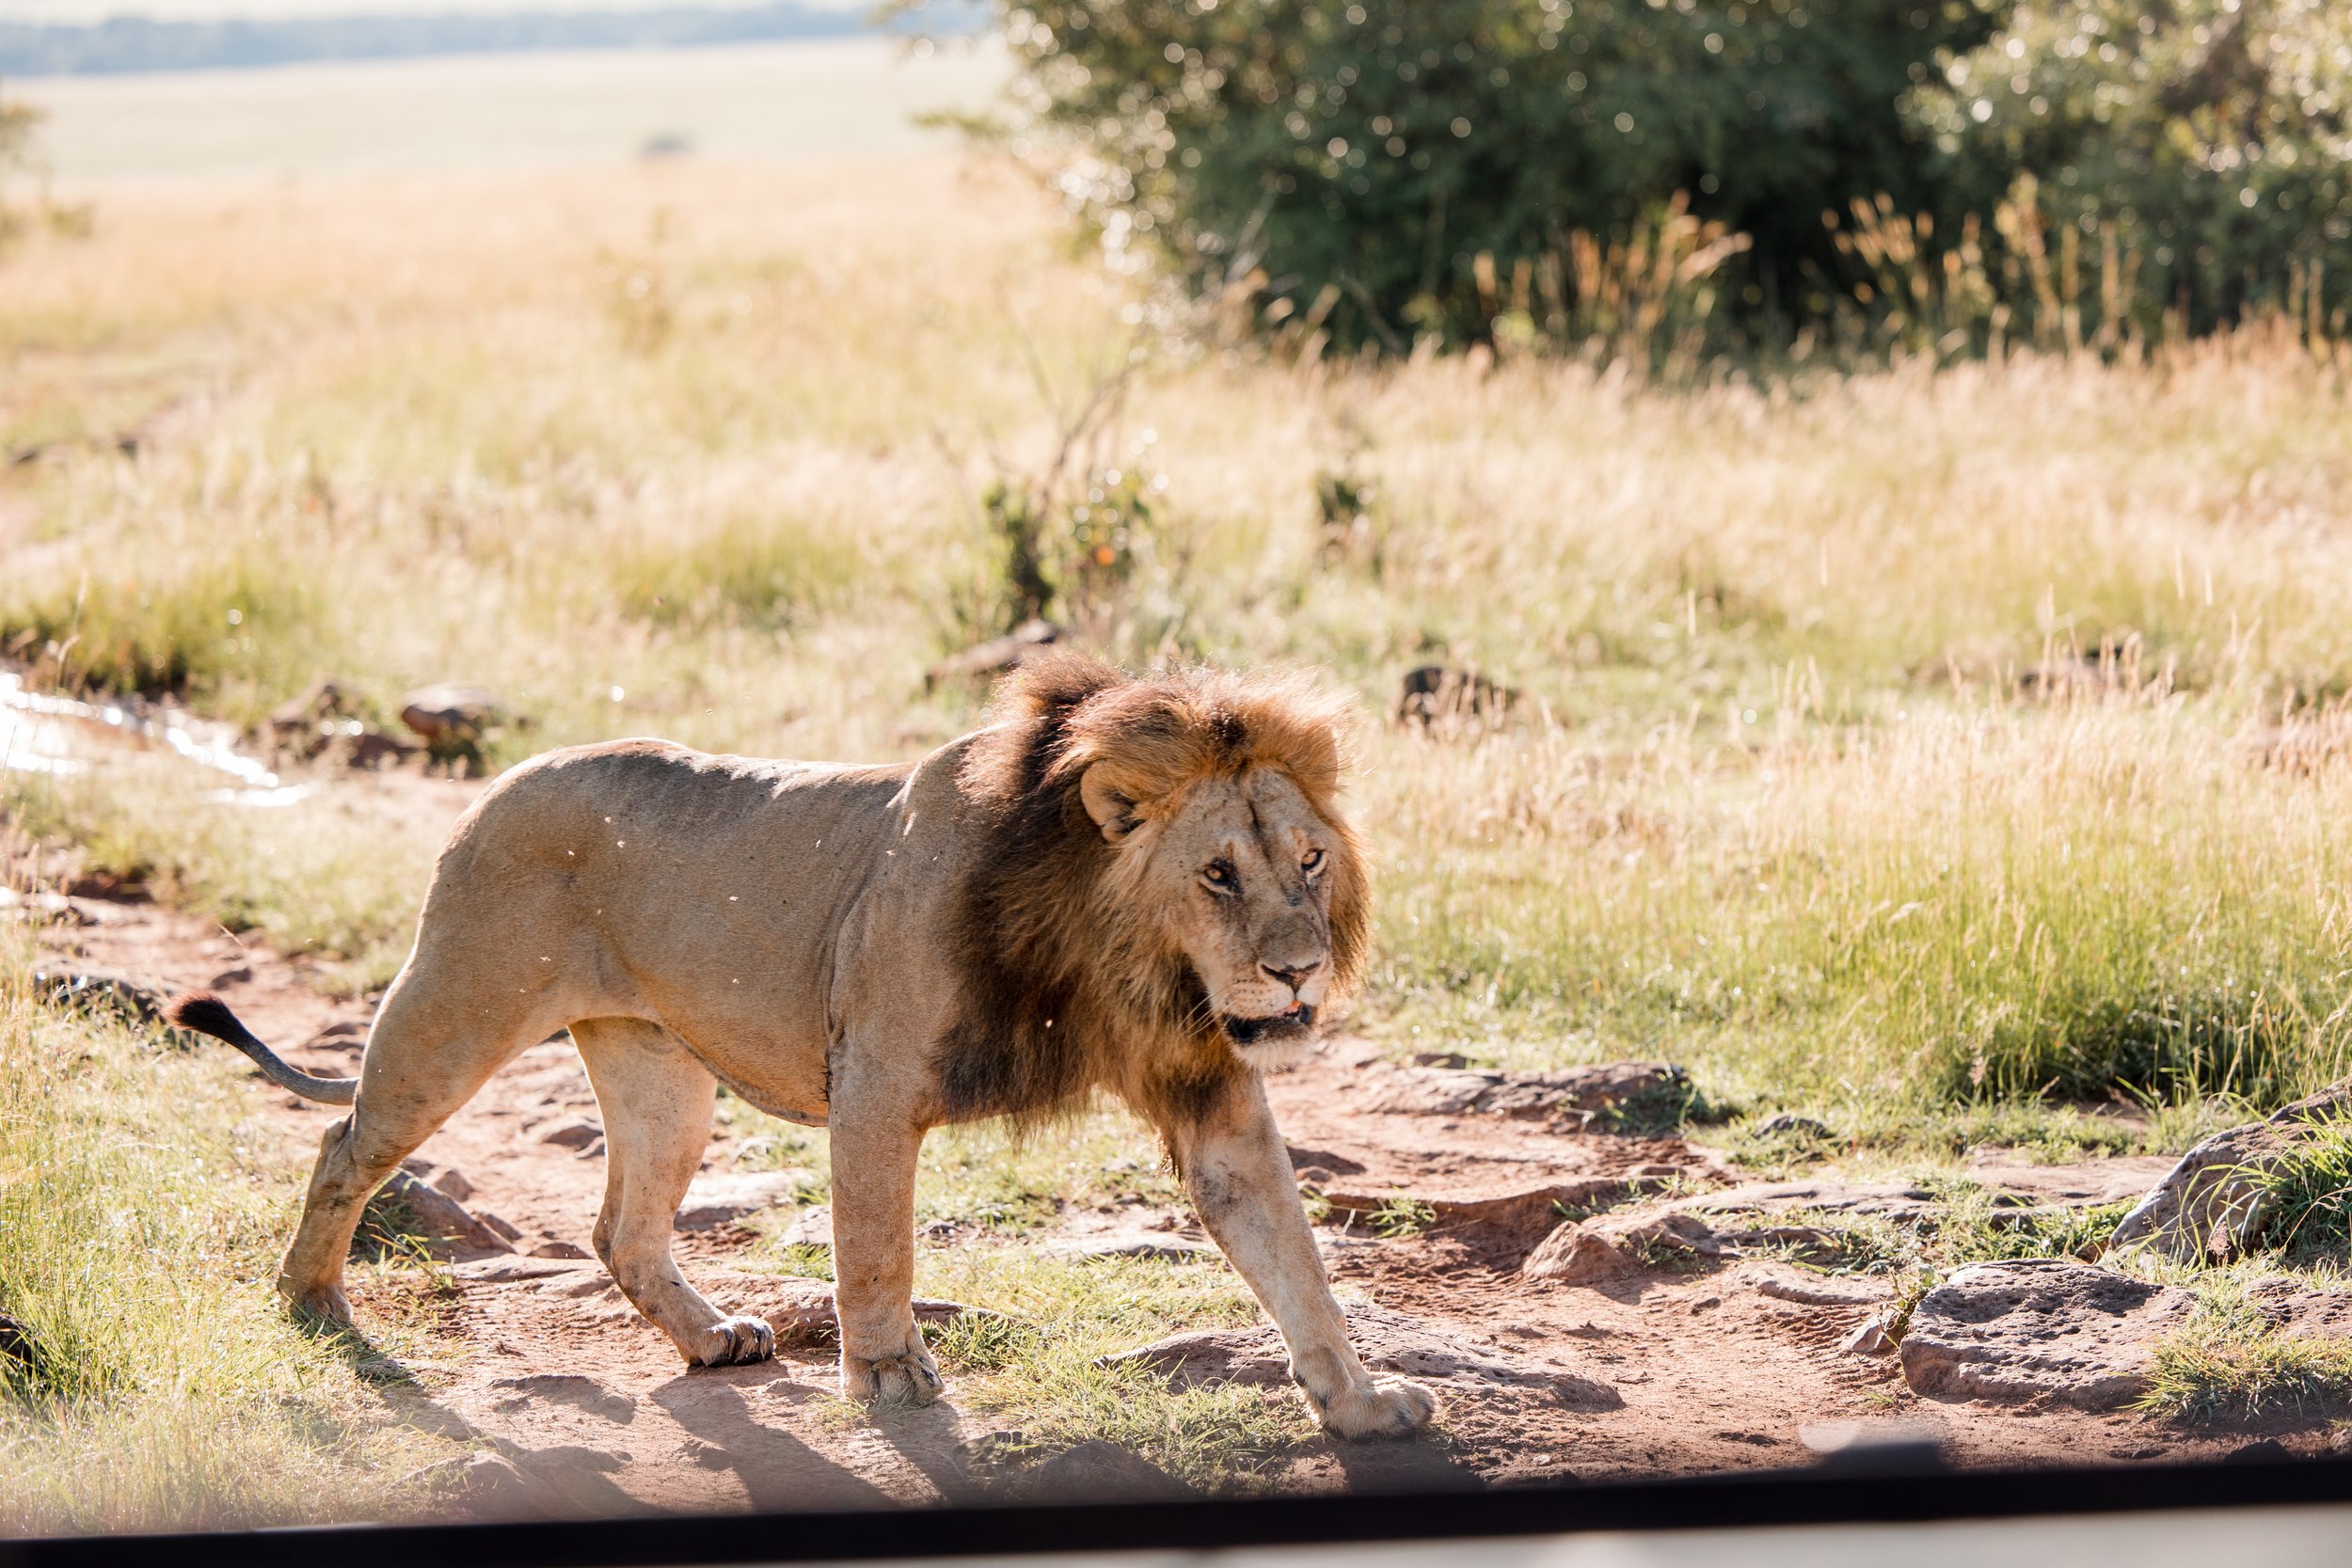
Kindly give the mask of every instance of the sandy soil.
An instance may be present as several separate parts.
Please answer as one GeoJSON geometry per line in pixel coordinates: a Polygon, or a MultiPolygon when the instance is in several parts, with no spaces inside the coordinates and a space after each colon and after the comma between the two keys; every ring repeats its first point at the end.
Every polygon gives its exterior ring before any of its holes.
{"type": "MultiPolygon", "coordinates": [[[[1393,1109],[1401,1071],[1343,1038],[1270,1087],[1303,1180],[1341,1200],[1322,1230],[1330,1269],[1344,1296],[1375,1305],[1365,1322],[1460,1349],[1490,1370],[1448,1379],[1442,1437],[1409,1445],[1310,1447],[1294,1461],[1291,1481],[1311,1488],[1501,1483],[1805,1464],[1840,1423],[1901,1426],[1934,1437],[1951,1461],[1971,1465],[2155,1460],[2234,1449],[2252,1433],[2183,1430],[2136,1415],[1923,1400],[1909,1393],[1892,1358],[1842,1353],[1840,1342],[1891,1293],[1891,1284],[1756,1259],[1699,1271],[1657,1270],[1594,1289],[1531,1281],[1518,1265],[1557,1217],[1552,1203],[1668,1178],[1701,1186],[1725,1179],[1716,1157],[1678,1137],[1620,1135],[1580,1118],[1393,1109]],[[1425,1229],[1378,1236],[1367,1207],[1400,1196],[1424,1203],[1425,1229]]],[[[393,1372],[387,1394],[406,1418],[480,1435],[511,1458],[543,1504],[577,1511],[916,1504],[984,1496],[989,1472],[972,1460],[988,1427],[947,1402],[925,1412],[859,1415],[833,1399],[830,1354],[805,1342],[757,1367],[688,1370],[585,1255],[605,1174],[595,1099],[574,1051],[560,1038],[527,1051],[421,1150],[416,1170],[513,1234],[514,1251],[460,1263],[435,1354],[393,1372]]],[[[313,987],[310,967],[154,904],[77,898],[52,907],[42,935],[57,969],[114,971],[159,990],[210,986],[297,1064],[325,1074],[356,1069],[369,1009],[313,987]]],[[[680,1233],[686,1269],[721,1301],[755,1311],[795,1287],[733,1271],[746,1233],[722,1225],[680,1233]]],[[[1992,1157],[1975,1175],[2033,1195],[2136,1193],[2162,1173],[2160,1158],[2067,1167],[2015,1167],[1992,1157]]],[[[307,1144],[336,1113],[272,1091],[270,1117],[307,1144]]],[[[1135,1226],[1130,1211],[1064,1216],[1070,1237],[1135,1226]]],[[[2315,1449],[2324,1433],[2289,1423],[2265,1432],[2315,1449]]],[[[1188,1213],[1160,1216],[1177,1237],[1199,1234],[1188,1213]]],[[[719,1138],[705,1169],[723,1178],[730,1148],[719,1138]]]]}

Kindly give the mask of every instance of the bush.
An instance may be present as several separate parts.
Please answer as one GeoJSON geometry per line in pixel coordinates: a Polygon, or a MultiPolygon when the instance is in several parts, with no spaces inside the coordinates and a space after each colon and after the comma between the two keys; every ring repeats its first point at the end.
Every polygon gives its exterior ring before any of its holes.
{"type": "Polygon", "coordinates": [[[2279,307],[2329,330],[2352,289],[2344,103],[2352,86],[2352,20],[2322,0],[1008,0],[1003,15],[1027,122],[1075,146],[1059,184],[1117,256],[1156,256],[1193,293],[1226,309],[1230,326],[1399,351],[1414,341],[1646,340],[1653,348],[1775,340],[1831,322],[1849,335],[1950,353],[2007,338],[2113,347],[2130,331],[2203,330],[2279,307]]]}
{"type": "Polygon", "coordinates": [[[2128,326],[2153,336],[2168,310],[2188,331],[2211,330],[2265,307],[2287,309],[2316,330],[2336,331],[2352,295],[2352,13],[2326,0],[2065,0],[2016,6],[2001,30],[1979,48],[1947,62],[1943,81],[1921,89],[1905,108],[1952,160],[1950,203],[1989,213],[2022,176],[2026,224],[2005,232],[2004,302],[2071,341],[2128,326]]]}
{"type": "Polygon", "coordinates": [[[1664,267],[1661,285],[1696,286],[1677,307],[1686,316],[1810,317],[1829,309],[1848,267],[1819,215],[1884,191],[1907,211],[1932,198],[1934,149],[1897,108],[1938,49],[1972,48],[1991,28],[1974,0],[1765,0],[1654,5],[1643,0],[1048,0],[1006,8],[1006,37],[1024,71],[1025,110],[1082,150],[1063,186],[1116,249],[1156,251],[1196,293],[1252,307],[1266,326],[1295,321],[1340,342],[1400,348],[1421,332],[1458,342],[1514,328],[1565,338],[1591,328],[1611,285],[1664,267]],[[1743,245],[1751,245],[1729,301],[1723,264],[1743,245]],[[1686,217],[1679,246],[1661,243],[1686,217]]]}

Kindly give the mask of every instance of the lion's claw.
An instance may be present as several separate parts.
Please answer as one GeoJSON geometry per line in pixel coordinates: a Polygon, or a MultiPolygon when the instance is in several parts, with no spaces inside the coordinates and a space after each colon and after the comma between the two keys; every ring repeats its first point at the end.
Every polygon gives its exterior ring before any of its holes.
{"type": "Polygon", "coordinates": [[[929,1352],[917,1343],[902,1354],[872,1357],[854,1356],[845,1349],[842,1361],[843,1395],[857,1402],[921,1407],[936,1402],[944,1391],[944,1382],[929,1352]]]}
{"type": "Polygon", "coordinates": [[[774,1353],[774,1336],[772,1328],[763,1320],[751,1317],[731,1317],[723,1320],[707,1332],[711,1341],[694,1359],[696,1364],[709,1366],[754,1363],[769,1359],[774,1353]]]}
{"type": "Polygon", "coordinates": [[[1328,1400],[1317,1400],[1310,1392],[1309,1402],[1321,1424],[1335,1436],[1349,1440],[1407,1437],[1424,1429],[1437,1415],[1438,1401],[1427,1387],[1406,1380],[1391,1377],[1343,1389],[1328,1400]]]}

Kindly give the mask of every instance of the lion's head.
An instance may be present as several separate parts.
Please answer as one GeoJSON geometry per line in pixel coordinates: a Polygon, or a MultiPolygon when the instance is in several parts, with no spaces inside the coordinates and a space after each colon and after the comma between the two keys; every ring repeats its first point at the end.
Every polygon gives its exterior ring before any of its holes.
{"type": "Polygon", "coordinates": [[[942,1069],[952,1098],[1021,1112],[1101,1081],[1152,1094],[1149,1082],[1204,1081],[1234,1067],[1265,1068],[1295,1059],[1328,1004],[1359,978],[1369,940],[1369,884],[1360,845],[1337,804],[1346,706],[1298,678],[1198,670],[1135,679],[1092,659],[1062,655],[1028,662],[1007,683],[960,776],[966,796],[1001,811],[994,845],[968,899],[965,944],[977,1006],[942,1069]],[[956,1053],[978,1051],[981,1018],[1005,1042],[969,1094],[958,1095],[956,1053]],[[1004,1054],[1022,1035],[1033,1048],[1017,1062],[1004,1054]]]}

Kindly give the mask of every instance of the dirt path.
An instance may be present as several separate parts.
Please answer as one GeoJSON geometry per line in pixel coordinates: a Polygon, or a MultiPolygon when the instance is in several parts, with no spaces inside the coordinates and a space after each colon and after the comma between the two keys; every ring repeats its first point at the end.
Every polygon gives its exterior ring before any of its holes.
{"type": "MultiPolygon", "coordinates": [[[[1348,1039],[1270,1086],[1304,1183],[1326,1196],[1325,1254],[1343,1295],[1372,1305],[1359,1334],[1402,1333],[1407,1370],[1429,1362],[1434,1342],[1470,1359],[1438,1367],[1449,1403],[1444,1442],[1357,1449],[1317,1444],[1296,1458],[1290,1480],[1302,1487],[1489,1483],[1804,1464],[1836,1423],[1908,1423],[1963,1464],[2147,1460],[2229,1451],[2247,1432],[2192,1433],[2137,1415],[1925,1400],[1909,1393],[1892,1358],[1847,1354],[1840,1343],[1891,1295],[1891,1284],[1754,1259],[1699,1270],[1651,1269],[1593,1288],[1530,1280],[1518,1265],[1568,1203],[1597,1207],[1634,1185],[1702,1187],[1724,1179],[1716,1158],[1678,1137],[1611,1130],[1563,1090],[1546,1103],[1498,1104],[1476,1074],[1398,1069],[1348,1039]]],[[[928,1411],[866,1418],[833,1400],[831,1353],[803,1342],[762,1367],[687,1370],[586,1255],[605,1173],[595,1100],[574,1050],[560,1038],[527,1051],[421,1150],[411,1169],[509,1237],[503,1250],[460,1262],[433,1357],[412,1363],[391,1396],[412,1419],[461,1426],[509,1456],[526,1501],[573,1511],[917,1504],[981,1496],[984,1484],[969,1457],[987,1426],[947,1403],[928,1411]]],[[[322,993],[308,966],[153,904],[51,898],[41,938],[56,971],[115,973],[158,990],[210,986],[303,1068],[335,1075],[356,1069],[369,1007],[322,993]]],[[[730,1307],[788,1315],[805,1286],[733,1272],[747,1237],[723,1217],[762,1198],[759,1183],[733,1176],[723,1136],[706,1161],[704,1227],[680,1233],[687,1270],[730,1307]]],[[[2129,1193],[2145,1187],[2166,1162],[2141,1159],[2072,1167],[1980,1167],[1978,1179],[2037,1197],[2129,1193]]],[[[272,1091],[269,1116],[292,1138],[310,1142],[335,1113],[272,1091]]],[[[1073,1237],[1135,1223],[1134,1211],[1065,1213],[1059,1228],[1073,1237]]],[[[2315,1425],[2268,1429],[2296,1447],[2322,1441],[2315,1425]]],[[[1197,1237],[1188,1213],[1166,1220],[1197,1237]]]]}

